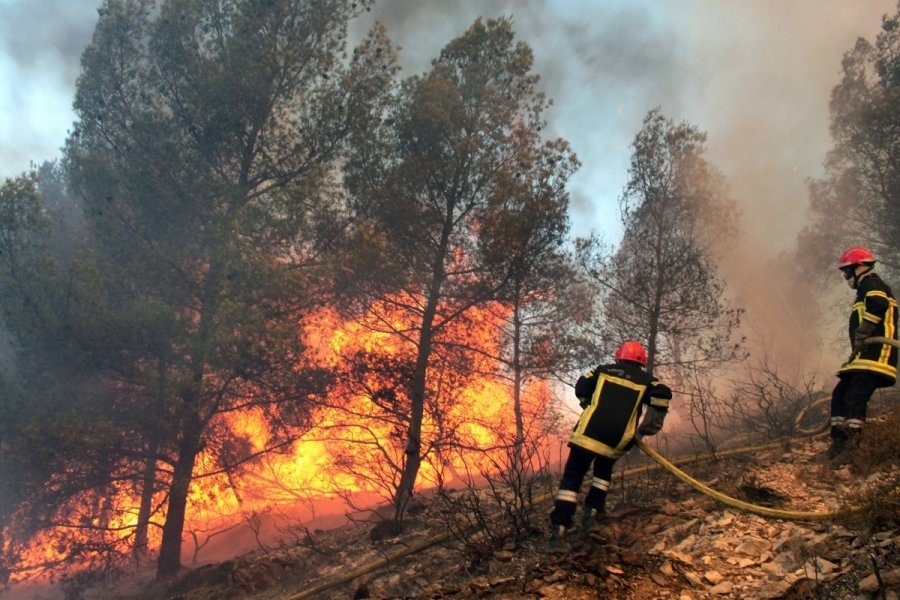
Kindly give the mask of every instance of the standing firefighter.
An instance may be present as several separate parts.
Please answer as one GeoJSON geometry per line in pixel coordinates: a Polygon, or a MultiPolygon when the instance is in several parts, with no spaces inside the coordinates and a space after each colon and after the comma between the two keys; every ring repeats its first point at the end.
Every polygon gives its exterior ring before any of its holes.
{"type": "Polygon", "coordinates": [[[647,363],[647,352],[638,341],[626,341],[617,350],[614,364],[601,365],[579,378],[575,387],[575,394],[584,410],[568,443],[570,451],[550,518],[551,528],[550,551],[557,552],[562,549],[562,537],[572,524],[577,505],[577,497],[585,475],[593,462],[593,481],[586,497],[582,527],[582,534],[588,533],[594,519],[603,514],[614,463],[632,447],[636,428],[639,435],[654,435],[661,429],[672,395],[670,389],[657,381],[643,369],[647,363]],[[650,408],[638,428],[637,424],[643,404],[650,408]]]}
{"type": "Polygon", "coordinates": [[[848,362],[843,365],[837,374],[840,380],[833,392],[831,407],[831,446],[827,457],[837,466],[847,463],[851,449],[858,443],[866,417],[868,401],[876,388],[892,386],[896,381],[898,350],[892,344],[867,342],[867,338],[897,339],[898,306],[890,288],[874,271],[875,257],[867,248],[855,247],[843,252],[839,266],[849,286],[858,291],[850,313],[849,330],[852,353],[848,362]]]}

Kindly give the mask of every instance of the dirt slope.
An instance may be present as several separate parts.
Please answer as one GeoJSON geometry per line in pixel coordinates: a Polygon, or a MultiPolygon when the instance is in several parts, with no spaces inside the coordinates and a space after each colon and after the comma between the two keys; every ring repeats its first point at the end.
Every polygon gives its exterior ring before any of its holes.
{"type": "MultiPolygon", "coordinates": [[[[657,472],[614,487],[609,500],[613,509],[587,540],[570,534],[567,552],[559,556],[545,553],[548,503],[538,507],[534,520],[539,530],[532,537],[497,548],[488,559],[474,562],[464,543],[452,539],[315,596],[319,598],[553,598],[571,600],[594,598],[638,599],[653,598],[875,598],[879,585],[873,569],[881,576],[886,598],[897,598],[900,587],[900,533],[895,516],[872,523],[794,523],[767,519],[725,508],[657,472]]],[[[166,598],[183,600],[283,598],[392,552],[442,533],[430,506],[415,516],[411,530],[402,536],[371,541],[371,525],[352,525],[315,535],[306,543],[268,552],[258,552],[187,573],[174,586],[149,588],[129,599],[166,598]]],[[[839,510],[843,498],[867,488],[898,482],[897,460],[876,469],[858,465],[834,471],[823,462],[826,438],[797,442],[791,447],[687,469],[722,491],[745,500],[792,510],[839,510]]]]}

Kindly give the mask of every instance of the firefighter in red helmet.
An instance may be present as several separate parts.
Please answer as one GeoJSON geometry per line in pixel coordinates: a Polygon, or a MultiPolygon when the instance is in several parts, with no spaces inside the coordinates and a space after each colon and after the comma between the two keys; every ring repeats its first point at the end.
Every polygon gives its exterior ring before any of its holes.
{"type": "Polygon", "coordinates": [[[832,394],[831,413],[831,445],[827,456],[836,467],[847,463],[851,449],[858,443],[866,417],[868,401],[876,388],[892,386],[896,382],[898,351],[892,344],[868,342],[869,338],[897,339],[898,306],[890,288],[875,272],[876,259],[870,251],[863,247],[852,247],[841,255],[838,266],[849,286],[857,292],[849,320],[849,335],[852,351],[849,359],[838,372],[839,381],[832,394]]]}
{"type": "Polygon", "coordinates": [[[656,380],[646,370],[647,352],[638,341],[626,341],[616,350],[614,363],[601,365],[580,377],[575,386],[575,394],[584,410],[568,442],[570,450],[550,517],[551,525],[550,552],[559,552],[562,548],[562,540],[566,531],[572,527],[579,492],[585,475],[593,462],[593,480],[584,501],[584,511],[581,532],[587,534],[594,520],[604,513],[606,498],[615,461],[626,453],[633,445],[636,430],[639,435],[654,435],[661,429],[672,395],[670,389],[656,380]],[[644,405],[649,407],[644,418],[637,426],[644,405]]]}

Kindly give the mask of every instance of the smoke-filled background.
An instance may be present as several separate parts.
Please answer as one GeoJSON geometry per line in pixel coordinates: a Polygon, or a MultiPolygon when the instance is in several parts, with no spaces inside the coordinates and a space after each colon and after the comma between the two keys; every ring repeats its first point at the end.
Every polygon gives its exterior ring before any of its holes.
{"type": "MultiPolygon", "coordinates": [[[[828,93],[838,81],[841,57],[860,36],[872,39],[879,29],[881,15],[892,10],[895,0],[759,2],[548,1],[544,0],[437,1],[383,0],[353,26],[357,38],[377,19],[385,23],[394,42],[402,47],[401,64],[406,75],[424,70],[445,41],[465,29],[476,16],[513,15],[518,36],[534,48],[537,71],[555,105],[548,115],[550,134],[568,139],[584,165],[571,182],[574,233],[581,236],[597,230],[613,243],[621,236],[616,204],[627,176],[629,145],[646,111],[657,105],[673,120],[687,119],[709,133],[710,160],[725,173],[740,210],[743,237],[723,266],[732,294],[749,310],[745,321],[760,338],[753,341],[807,357],[816,365],[802,316],[785,309],[792,284],[778,277],[770,261],[791,248],[806,219],[806,179],[817,176],[831,142],[828,129],[828,93]]],[[[71,102],[81,52],[89,40],[96,20],[99,0],[0,0],[2,43],[0,54],[0,153],[2,176],[15,175],[34,163],[55,157],[73,120],[71,102]]],[[[834,357],[828,356],[820,368],[828,370],[834,357]]]]}
{"type": "MultiPolygon", "coordinates": [[[[895,283],[900,266],[896,160],[896,80],[900,22],[897,2],[662,2],[330,0],[0,0],[0,124],[0,356],[0,587],[57,578],[74,589],[132,564],[164,583],[191,566],[276,542],[319,552],[309,530],[343,510],[372,514],[371,542],[397,535],[417,519],[431,527],[417,500],[447,502],[467,524],[483,505],[480,491],[461,503],[442,492],[489,485],[511,521],[484,538],[479,557],[535,532],[534,491],[552,486],[574,415],[573,381],[631,338],[645,343],[647,372],[674,390],[670,407],[662,390],[638,430],[674,451],[795,435],[823,404],[847,349],[845,315],[852,293],[834,268],[840,250],[856,243],[874,248],[886,279],[895,283]]],[[[879,383],[894,383],[890,364],[879,383]]]]}

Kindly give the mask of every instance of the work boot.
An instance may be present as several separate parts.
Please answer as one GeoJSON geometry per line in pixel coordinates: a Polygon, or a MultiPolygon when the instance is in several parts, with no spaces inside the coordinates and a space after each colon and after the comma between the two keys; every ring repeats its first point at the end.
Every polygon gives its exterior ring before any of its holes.
{"type": "Polygon", "coordinates": [[[597,509],[589,508],[585,507],[579,532],[581,536],[585,538],[589,535],[598,513],[597,509]]]}
{"type": "Polygon", "coordinates": [[[863,435],[863,430],[860,428],[848,428],[848,437],[846,441],[846,453],[847,461],[850,462],[857,451],[860,447],[863,435]]]}
{"type": "Polygon", "coordinates": [[[600,523],[606,513],[603,508],[590,508],[592,509],[585,508],[580,529],[580,535],[585,538],[589,536],[594,523],[600,523]]]}
{"type": "Polygon", "coordinates": [[[548,545],[548,552],[553,553],[562,553],[564,550],[564,539],[567,529],[564,525],[555,525],[555,524],[551,526],[551,533],[548,545]]]}
{"type": "Polygon", "coordinates": [[[843,437],[833,437],[828,452],[828,460],[833,468],[839,468],[844,466],[849,463],[852,448],[847,438],[843,437]]]}

